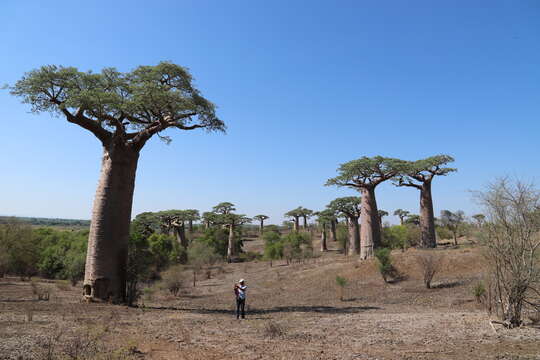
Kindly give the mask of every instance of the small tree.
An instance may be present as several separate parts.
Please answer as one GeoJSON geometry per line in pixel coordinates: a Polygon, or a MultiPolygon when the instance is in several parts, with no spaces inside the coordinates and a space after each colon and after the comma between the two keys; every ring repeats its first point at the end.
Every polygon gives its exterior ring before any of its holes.
{"type": "Polygon", "coordinates": [[[308,221],[307,219],[313,215],[313,211],[309,209],[301,207],[299,209],[300,214],[303,219],[303,227],[306,232],[308,229],[308,221]]]}
{"type": "Polygon", "coordinates": [[[347,279],[338,275],[335,280],[339,290],[339,295],[340,301],[344,301],[344,290],[346,286],[348,283],[347,279]]]}
{"type": "Polygon", "coordinates": [[[346,248],[346,254],[360,254],[360,229],[358,221],[361,215],[360,205],[361,207],[361,199],[358,197],[351,196],[349,197],[343,197],[332,200],[327,206],[332,211],[336,212],[345,216],[348,220],[349,244],[346,248]]]}
{"type": "Polygon", "coordinates": [[[494,295],[500,307],[496,309],[510,327],[520,326],[522,322],[522,314],[524,307],[528,306],[539,312],[540,304],[539,298],[540,290],[540,192],[532,185],[517,181],[513,181],[503,178],[488,186],[487,190],[478,194],[478,198],[484,207],[487,221],[484,226],[487,236],[485,243],[487,247],[486,255],[494,278],[494,295]]]}
{"type": "Polygon", "coordinates": [[[404,225],[404,222],[406,218],[410,213],[411,212],[402,209],[398,209],[394,211],[393,215],[398,216],[400,220],[400,225],[404,225]]]}
{"type": "Polygon", "coordinates": [[[481,228],[485,221],[485,215],[481,214],[476,214],[471,217],[476,221],[478,227],[481,228]]]}
{"type": "Polygon", "coordinates": [[[391,254],[391,250],[387,248],[381,248],[375,251],[375,256],[378,261],[378,268],[380,273],[383,278],[384,282],[388,282],[389,278],[394,278],[398,276],[398,273],[392,262],[391,254]]]}
{"type": "Polygon", "coordinates": [[[417,256],[416,260],[420,268],[420,270],[423,276],[423,280],[426,288],[431,289],[431,283],[433,279],[436,274],[440,269],[442,265],[442,257],[430,252],[425,251],[417,256]]]}
{"type": "Polygon", "coordinates": [[[256,220],[260,222],[259,228],[259,232],[260,236],[262,236],[264,232],[264,221],[268,219],[269,217],[270,216],[260,214],[262,215],[257,215],[252,218],[255,220],[256,220]]]}
{"type": "Polygon", "coordinates": [[[265,245],[264,250],[264,255],[266,259],[270,260],[270,265],[272,268],[272,261],[279,259],[283,257],[283,244],[280,237],[279,233],[272,231],[266,231],[263,235],[265,245]]]}
{"type": "Polygon", "coordinates": [[[464,211],[460,211],[452,212],[448,210],[441,210],[440,221],[442,225],[452,232],[454,241],[454,245],[458,246],[457,240],[460,229],[465,219],[464,211]]]}
{"type": "Polygon", "coordinates": [[[303,216],[303,209],[302,207],[298,207],[298,208],[291,210],[284,214],[287,217],[289,217],[293,219],[293,227],[294,231],[298,232],[299,230],[299,218],[303,216]]]}
{"type": "Polygon", "coordinates": [[[195,241],[190,244],[188,251],[188,257],[193,273],[193,286],[196,287],[196,274],[202,270],[206,269],[210,269],[211,266],[218,262],[220,258],[218,254],[215,253],[214,249],[205,243],[200,241],[195,241]]]}

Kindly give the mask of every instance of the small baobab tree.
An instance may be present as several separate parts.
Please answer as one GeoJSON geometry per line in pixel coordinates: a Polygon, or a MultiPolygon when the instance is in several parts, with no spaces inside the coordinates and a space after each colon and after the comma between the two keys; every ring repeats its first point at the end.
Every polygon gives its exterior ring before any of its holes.
{"type": "Polygon", "coordinates": [[[482,214],[476,214],[471,217],[476,221],[478,227],[480,228],[484,224],[486,216],[482,214]]]}
{"type": "Polygon", "coordinates": [[[301,207],[299,207],[301,216],[303,219],[303,227],[306,232],[308,229],[308,218],[309,218],[313,215],[313,211],[309,209],[301,207]]]}
{"type": "Polygon", "coordinates": [[[202,215],[202,220],[204,223],[205,229],[209,229],[211,225],[215,224],[217,221],[218,214],[217,214],[213,212],[204,212],[202,215]]]}
{"type": "Polygon", "coordinates": [[[371,157],[364,157],[341,164],[338,170],[339,176],[329,179],[326,183],[327,186],[333,185],[343,187],[350,187],[360,191],[362,200],[361,207],[361,243],[360,258],[365,259],[373,257],[374,248],[381,246],[381,233],[375,191],[376,187],[383,182],[393,178],[402,172],[405,168],[406,162],[398,159],[379,156],[371,157]]]}
{"type": "Polygon", "coordinates": [[[420,218],[421,238],[420,247],[427,248],[432,248],[436,247],[436,239],[434,213],[432,195],[432,182],[435,176],[444,176],[452,172],[458,171],[455,168],[445,167],[445,165],[455,160],[450,155],[438,155],[415,161],[407,162],[407,166],[401,175],[397,179],[395,183],[398,186],[404,186],[416,188],[420,191],[420,218]]]}
{"type": "Polygon", "coordinates": [[[287,217],[289,217],[293,219],[293,230],[297,232],[299,231],[299,218],[303,216],[302,207],[298,207],[298,208],[291,210],[284,214],[287,217]]]}
{"type": "Polygon", "coordinates": [[[380,226],[382,229],[383,221],[383,217],[387,216],[390,214],[387,211],[383,210],[378,210],[378,213],[380,226]]]}
{"type": "Polygon", "coordinates": [[[319,212],[314,212],[314,215],[317,216],[317,221],[321,227],[321,248],[320,246],[321,252],[328,251],[327,242],[327,230],[331,225],[332,221],[335,221],[335,212],[330,209],[326,209],[319,212]]]}
{"type": "Polygon", "coordinates": [[[229,231],[228,241],[227,256],[228,262],[238,255],[237,252],[238,247],[235,238],[236,232],[239,226],[252,222],[252,219],[247,217],[242,214],[236,214],[229,212],[225,214],[220,214],[218,217],[218,223],[228,227],[229,231]]]}
{"type": "Polygon", "coordinates": [[[402,209],[398,209],[394,211],[393,215],[398,217],[400,220],[400,225],[404,225],[405,220],[410,213],[411,212],[402,209]]]}
{"type": "Polygon", "coordinates": [[[332,200],[327,207],[336,212],[340,213],[347,218],[349,237],[349,246],[346,247],[346,254],[360,254],[360,238],[359,219],[361,215],[361,199],[358,197],[351,196],[349,197],[343,197],[332,200]]]}
{"type": "Polygon", "coordinates": [[[182,264],[187,262],[187,251],[189,244],[188,240],[185,233],[185,224],[189,217],[188,213],[184,210],[166,210],[158,213],[164,227],[168,231],[165,231],[169,234],[172,232],[176,238],[178,244],[182,249],[180,254],[181,256],[179,260],[182,264]]]}
{"type": "Polygon", "coordinates": [[[261,237],[264,231],[264,221],[268,219],[269,217],[270,216],[260,214],[262,215],[257,215],[253,217],[253,219],[259,221],[259,232],[261,237]]]}
{"type": "Polygon", "coordinates": [[[193,222],[200,220],[201,218],[198,210],[194,209],[186,209],[188,210],[184,210],[185,217],[188,222],[188,230],[191,235],[193,232],[193,222]]]}
{"type": "Polygon", "coordinates": [[[93,134],[103,146],[103,153],[100,178],[94,201],[88,244],[84,283],[84,294],[90,298],[126,302],[126,274],[128,251],[128,242],[136,171],[140,152],[149,139],[155,135],[168,142],[170,138],[159,134],[166,129],[191,130],[202,128],[208,131],[225,131],[225,124],[215,115],[215,106],[203,97],[192,84],[192,78],[187,69],[172,63],[162,62],[155,66],[141,66],[130,72],[122,73],[113,68],[105,68],[100,73],[82,72],[73,67],[49,65],[28,72],[11,89],[11,94],[22,98],[23,103],[30,104],[34,113],[47,112],[65,117],[68,122],[79,126],[93,134]]]}
{"type": "Polygon", "coordinates": [[[236,210],[235,205],[229,202],[223,202],[213,207],[213,212],[217,214],[227,214],[231,213],[236,210]]]}
{"type": "Polygon", "coordinates": [[[440,219],[441,225],[445,227],[452,232],[454,241],[454,245],[458,246],[457,240],[459,232],[461,226],[465,220],[464,212],[460,210],[455,212],[452,212],[448,210],[442,210],[441,212],[440,219]]]}

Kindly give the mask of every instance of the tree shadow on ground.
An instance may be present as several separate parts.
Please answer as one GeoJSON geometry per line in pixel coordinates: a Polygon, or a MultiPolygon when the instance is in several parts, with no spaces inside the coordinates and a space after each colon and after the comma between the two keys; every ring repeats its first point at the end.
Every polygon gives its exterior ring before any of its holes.
{"type": "Polygon", "coordinates": [[[432,289],[436,289],[453,288],[464,284],[463,283],[462,281],[451,281],[453,282],[448,282],[436,284],[431,286],[432,289]]]}
{"type": "MultiPolygon", "coordinates": [[[[281,313],[306,312],[334,314],[357,313],[370,310],[379,310],[379,307],[365,306],[334,307],[331,306],[281,306],[266,309],[260,308],[249,309],[248,313],[252,315],[261,315],[275,313],[281,313]]],[[[200,314],[234,314],[236,310],[226,309],[206,309],[186,308],[164,307],[146,307],[146,309],[165,310],[175,310],[195,313],[200,314]]]]}

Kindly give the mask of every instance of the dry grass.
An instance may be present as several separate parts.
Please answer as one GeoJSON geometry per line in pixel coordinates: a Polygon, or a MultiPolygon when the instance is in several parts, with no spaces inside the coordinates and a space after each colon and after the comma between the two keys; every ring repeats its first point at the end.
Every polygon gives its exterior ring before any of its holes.
{"type": "MultiPolygon", "coordinates": [[[[36,285],[56,290],[49,302],[37,301],[30,284],[14,278],[0,279],[0,358],[46,358],[49,348],[58,357],[68,358],[74,354],[86,354],[97,350],[109,358],[179,359],[409,359],[473,359],[532,358],[540,353],[540,331],[533,327],[511,330],[497,329],[496,335],[489,324],[486,312],[476,302],[471,289],[482,277],[484,268],[478,249],[435,250],[446,258],[431,289],[426,289],[416,259],[419,250],[392,253],[396,267],[407,276],[406,280],[386,285],[380,280],[375,261],[359,261],[353,257],[347,258],[333,251],[313,260],[286,266],[284,262],[275,262],[271,268],[267,262],[244,264],[227,264],[210,279],[200,279],[196,287],[187,286],[175,297],[166,290],[153,290],[144,300],[145,307],[133,308],[96,303],[80,303],[80,289],[36,281],[36,285]],[[234,306],[233,283],[244,277],[248,284],[247,319],[238,321],[233,314],[234,306]],[[349,280],[344,292],[344,301],[340,301],[335,278],[339,275],[349,280]],[[32,322],[26,320],[26,306],[32,306],[32,322]]],[[[260,246],[254,241],[249,241],[251,247],[260,246]]]]}

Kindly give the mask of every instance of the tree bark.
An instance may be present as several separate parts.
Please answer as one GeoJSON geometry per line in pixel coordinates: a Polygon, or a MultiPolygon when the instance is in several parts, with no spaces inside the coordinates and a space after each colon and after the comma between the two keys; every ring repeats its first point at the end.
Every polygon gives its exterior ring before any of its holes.
{"type": "Polygon", "coordinates": [[[231,224],[229,225],[229,229],[228,244],[227,257],[229,261],[236,255],[235,238],[234,230],[234,226],[235,225],[231,224]]]}
{"type": "Polygon", "coordinates": [[[307,217],[308,216],[303,216],[303,226],[305,231],[307,231],[308,230],[307,217]]]}
{"type": "Polygon", "coordinates": [[[358,218],[356,217],[349,217],[348,225],[349,239],[350,244],[349,249],[350,249],[349,254],[352,255],[356,254],[356,255],[360,254],[360,233],[359,229],[358,218]]]}
{"type": "Polygon", "coordinates": [[[332,220],[330,224],[331,228],[330,229],[330,240],[333,241],[337,241],[336,226],[337,225],[335,220],[332,220]]]}
{"type": "Polygon", "coordinates": [[[104,148],[100,178],[94,200],[88,244],[83,291],[85,295],[95,299],[123,302],[126,300],[126,274],[128,247],[132,205],[137,164],[139,155],[138,151],[115,143],[104,148]]]}
{"type": "Polygon", "coordinates": [[[294,222],[294,231],[298,232],[299,230],[299,217],[295,217],[294,222]]]}
{"type": "Polygon", "coordinates": [[[259,231],[261,236],[263,235],[264,227],[264,221],[262,218],[260,221],[259,231]]]}
{"type": "Polygon", "coordinates": [[[435,248],[436,246],[435,224],[434,219],[434,214],[432,197],[431,188],[431,180],[423,182],[420,192],[420,217],[421,239],[421,247],[426,248],[435,248]]]}
{"type": "Polygon", "coordinates": [[[193,220],[189,220],[188,225],[188,230],[191,235],[193,232],[193,220]]]}
{"type": "Polygon", "coordinates": [[[189,245],[188,242],[185,232],[185,228],[184,223],[182,223],[174,226],[174,230],[177,240],[179,244],[184,250],[184,251],[181,255],[180,260],[179,258],[180,263],[184,264],[187,263],[187,249],[189,245]]]}
{"type": "Polygon", "coordinates": [[[321,241],[321,252],[323,252],[328,251],[327,244],[327,233],[326,224],[324,223],[322,224],[321,241]]]}
{"type": "Polygon", "coordinates": [[[361,189],[362,198],[361,201],[361,215],[360,242],[361,244],[360,259],[368,259],[374,256],[374,248],[380,247],[381,241],[381,237],[378,212],[375,196],[375,187],[366,187],[361,189]]]}

